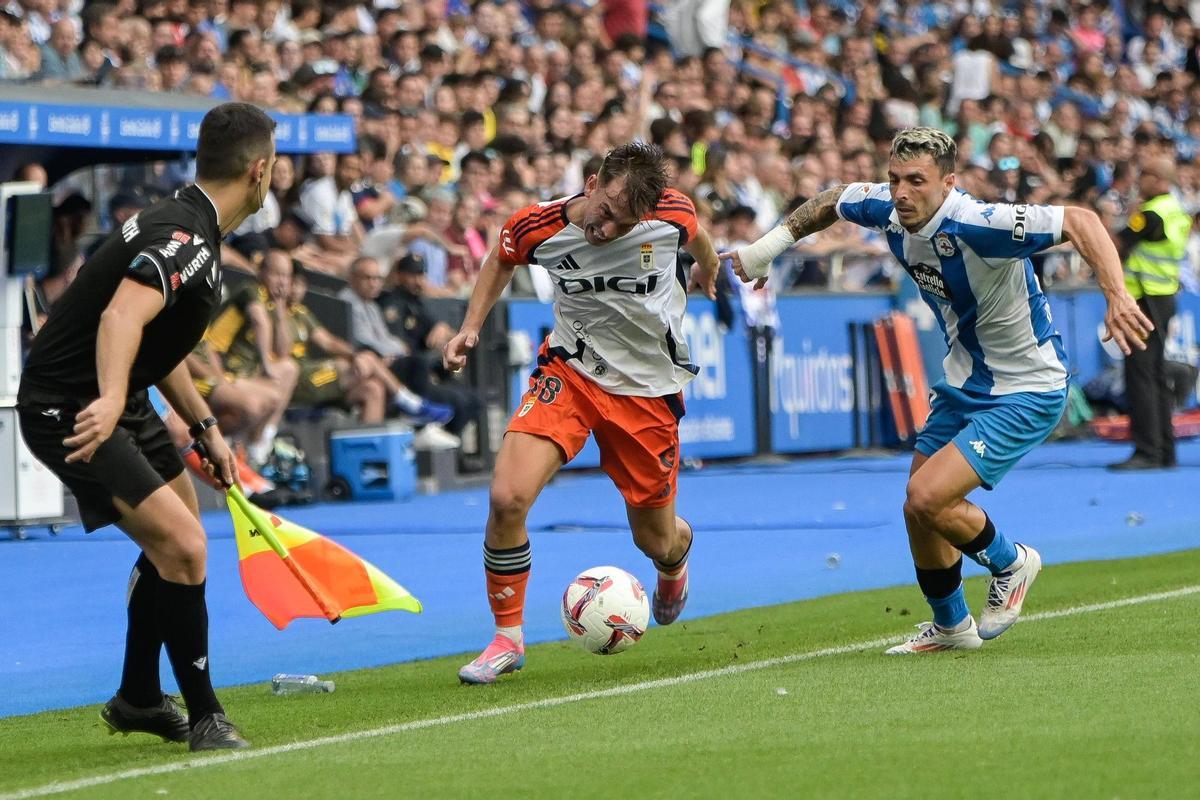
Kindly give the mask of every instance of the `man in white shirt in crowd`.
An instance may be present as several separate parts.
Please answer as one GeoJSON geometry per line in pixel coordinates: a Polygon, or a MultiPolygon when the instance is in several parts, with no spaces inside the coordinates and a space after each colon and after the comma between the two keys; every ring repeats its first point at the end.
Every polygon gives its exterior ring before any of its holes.
{"type": "Polygon", "coordinates": [[[362,157],[355,152],[338,155],[333,174],[310,182],[301,191],[300,206],[312,220],[316,244],[322,251],[331,256],[338,266],[337,273],[343,275],[362,245],[364,234],[349,188],[362,177],[362,157]]]}

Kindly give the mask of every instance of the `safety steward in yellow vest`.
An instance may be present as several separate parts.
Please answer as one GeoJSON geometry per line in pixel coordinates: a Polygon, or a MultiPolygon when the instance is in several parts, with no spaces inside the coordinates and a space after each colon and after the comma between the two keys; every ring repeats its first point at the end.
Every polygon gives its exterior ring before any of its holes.
{"type": "Polygon", "coordinates": [[[1168,158],[1154,158],[1142,166],[1138,183],[1142,204],[1129,218],[1128,227],[1120,234],[1119,245],[1123,256],[1126,287],[1156,327],[1147,340],[1145,350],[1135,350],[1125,358],[1125,377],[1135,451],[1129,459],[1110,466],[1117,470],[1157,469],[1175,467],[1176,459],[1172,420],[1172,395],[1167,382],[1164,352],[1169,323],[1176,310],[1175,296],[1180,284],[1180,270],[1187,265],[1186,247],[1192,220],[1171,191],[1175,181],[1175,164],[1168,158]]]}

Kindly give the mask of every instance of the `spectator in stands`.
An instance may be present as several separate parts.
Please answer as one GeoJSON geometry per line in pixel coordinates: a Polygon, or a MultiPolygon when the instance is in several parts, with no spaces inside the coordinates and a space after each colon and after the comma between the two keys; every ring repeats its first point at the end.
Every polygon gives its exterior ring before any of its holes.
{"type": "Polygon", "coordinates": [[[148,205],[145,197],[135,192],[122,190],[115,193],[110,199],[108,209],[110,224],[110,229],[119,229],[132,217],[148,205]]]}
{"type": "Polygon", "coordinates": [[[313,240],[313,222],[299,206],[294,206],[282,219],[276,228],[264,233],[269,247],[282,249],[288,252],[293,260],[308,268],[329,274],[339,274],[340,268],[338,259],[319,247],[313,240]]]}
{"type": "MultiPolygon", "coordinates": [[[[745,321],[748,326],[774,328],[778,326],[779,320],[776,308],[776,288],[772,286],[757,287],[742,282],[734,275],[730,267],[726,267],[722,283],[732,288],[739,298],[745,321]]],[[[726,248],[739,248],[756,240],[761,233],[755,222],[756,212],[752,207],[738,204],[723,215],[726,226],[720,239],[722,251],[726,248]]],[[[718,240],[714,239],[714,246],[718,240]]]]}
{"type": "MultiPolygon", "coordinates": [[[[372,424],[382,422],[389,412],[403,413],[404,408],[419,409],[422,401],[402,384],[373,350],[355,349],[353,345],[331,333],[304,304],[308,281],[303,271],[297,271],[292,278],[290,314],[293,330],[292,356],[299,362],[301,375],[293,400],[294,405],[317,407],[332,405],[349,405],[357,411],[361,423],[372,424]]],[[[447,410],[441,412],[442,419],[449,416],[447,410]]]]}
{"type": "MultiPolygon", "coordinates": [[[[276,1],[85,3],[22,0],[0,11],[0,77],[23,79],[35,62],[37,79],[154,88],[220,98],[235,96],[283,111],[350,114],[369,157],[359,166],[357,211],[368,227],[404,226],[414,215],[399,202],[447,187],[457,198],[473,196],[485,218],[516,185],[542,198],[578,192],[582,163],[617,137],[649,137],[689,163],[675,163],[672,185],[702,201],[711,192],[719,216],[738,204],[754,208],[760,229],[773,225],[783,200],[801,191],[797,175],[816,175],[817,190],[855,179],[878,179],[893,129],[916,120],[953,133],[963,160],[958,174],[982,197],[997,198],[1016,191],[1034,203],[1058,197],[1100,203],[1119,164],[1144,154],[1145,144],[1166,137],[1184,165],[1200,154],[1200,67],[1194,26],[1179,2],[1120,17],[1108,7],[1077,3],[1059,9],[1026,2],[1017,14],[989,14],[983,6],[902,3],[897,7],[815,0],[805,4],[731,4],[724,0],[681,0],[660,6],[638,2],[496,4],[331,4],[294,0],[282,14],[276,1]],[[1020,149],[997,155],[1021,160],[1018,171],[998,169],[988,144],[998,132],[1035,143],[1043,164],[1020,149]],[[622,5],[651,9],[646,39],[639,39],[640,17],[615,10],[622,5]],[[728,32],[744,40],[737,49],[728,49],[728,32]]],[[[339,210],[341,193],[332,156],[306,157],[288,175],[288,188],[272,188],[280,217],[303,201],[318,224],[324,263],[305,262],[341,275],[352,258],[365,252],[390,260],[404,248],[398,231],[367,251],[352,234],[323,227],[339,210]],[[315,182],[293,180],[304,169],[315,182]]],[[[427,254],[432,282],[439,271],[435,254],[427,254]]],[[[449,273],[459,274],[458,259],[451,252],[449,273]]],[[[276,180],[288,171],[281,157],[276,180]]]]}
{"type": "Polygon", "coordinates": [[[363,166],[363,177],[351,189],[351,194],[362,225],[365,231],[370,231],[377,226],[386,225],[390,214],[397,204],[397,199],[389,185],[394,169],[389,169],[390,161],[385,143],[377,137],[367,134],[359,137],[358,147],[363,166]]]}
{"type": "Polygon", "coordinates": [[[225,370],[223,362],[208,341],[202,341],[187,358],[186,363],[194,384],[209,404],[222,428],[231,440],[243,440],[246,434],[263,428],[282,403],[286,408],[286,403],[281,397],[277,387],[269,382],[251,377],[241,377],[225,370]]]}
{"type": "Polygon", "coordinates": [[[0,10],[0,80],[16,80],[25,78],[32,74],[23,51],[23,26],[21,18],[11,12],[6,7],[0,10]]]}
{"type": "Polygon", "coordinates": [[[390,291],[378,299],[388,328],[394,337],[405,341],[410,355],[397,374],[409,386],[422,395],[453,408],[453,417],[445,426],[446,431],[459,437],[468,423],[478,420],[483,408],[482,401],[475,391],[460,384],[444,369],[441,354],[443,346],[455,335],[455,330],[445,322],[437,319],[427,306],[426,299],[428,295],[427,264],[415,249],[398,260],[392,270],[390,291]]]}
{"type": "Polygon", "coordinates": [[[352,263],[349,271],[350,285],[337,295],[351,306],[351,335],[356,347],[373,351],[401,382],[419,395],[415,406],[398,397],[403,412],[419,420],[430,421],[418,432],[417,446],[427,449],[455,449],[461,444],[460,439],[442,428],[440,423],[451,423],[455,412],[453,408],[426,394],[433,386],[424,361],[418,359],[410,344],[390,331],[379,303],[384,287],[385,276],[378,262],[374,258],[360,257],[352,263]]]}
{"type": "Polygon", "coordinates": [[[247,283],[218,310],[205,335],[208,346],[208,371],[203,377],[208,381],[227,372],[252,389],[270,387],[273,401],[270,405],[270,414],[256,423],[249,433],[247,451],[252,465],[262,465],[269,458],[279,423],[295,389],[300,369],[291,357],[292,331],[289,314],[291,266],[290,258],[283,251],[272,250],[264,260],[259,283],[247,283]]]}
{"type": "Polygon", "coordinates": [[[492,193],[492,161],[485,153],[478,151],[472,151],[464,155],[460,161],[460,177],[457,189],[460,194],[468,194],[475,197],[483,210],[490,210],[496,206],[496,200],[492,193]]]}
{"type": "Polygon", "coordinates": [[[727,219],[732,209],[739,205],[737,188],[730,179],[727,166],[733,154],[723,150],[714,150],[706,154],[705,162],[706,166],[702,180],[696,190],[698,197],[706,202],[712,209],[715,215],[727,219]]]}
{"type": "Polygon", "coordinates": [[[37,76],[41,80],[52,81],[73,82],[83,77],[84,69],[77,47],[77,28],[74,20],[68,16],[63,16],[53,23],[49,39],[42,46],[41,66],[37,76]]]}
{"type": "Polygon", "coordinates": [[[463,255],[453,255],[448,259],[446,286],[456,295],[466,295],[474,284],[483,260],[489,248],[488,233],[481,226],[481,209],[477,199],[469,195],[459,195],[454,210],[452,221],[445,234],[448,241],[465,249],[463,255]]]}
{"type": "Polygon", "coordinates": [[[183,91],[189,78],[187,63],[182,50],[174,44],[169,44],[158,49],[155,54],[155,66],[158,72],[159,80],[159,91],[177,93],[183,91]]]}
{"type": "Polygon", "coordinates": [[[463,258],[467,253],[465,246],[450,243],[448,239],[450,226],[452,222],[455,195],[447,189],[441,188],[429,193],[427,210],[424,223],[430,234],[410,241],[409,252],[416,255],[424,266],[427,290],[431,296],[452,296],[457,293],[450,283],[448,271],[452,250],[455,258],[463,258]]]}
{"type": "Polygon", "coordinates": [[[32,182],[38,185],[39,191],[47,188],[48,184],[48,176],[44,166],[36,162],[28,162],[20,166],[16,171],[13,177],[14,181],[25,181],[32,182]]]}
{"type": "MultiPolygon", "coordinates": [[[[338,155],[333,173],[313,180],[302,188],[300,206],[313,221],[313,230],[317,247],[339,266],[334,273],[343,275],[361,246],[364,234],[350,189],[362,178],[362,158],[357,152],[338,155]]],[[[320,265],[312,265],[320,270],[320,265]]]]}
{"type": "Polygon", "coordinates": [[[73,192],[53,208],[53,227],[51,249],[51,257],[60,272],[65,272],[76,266],[81,254],[79,243],[93,206],[81,193],[73,192]]]}
{"type": "Polygon", "coordinates": [[[298,207],[301,187],[297,177],[297,170],[296,161],[289,155],[279,155],[276,162],[276,168],[272,175],[272,180],[270,190],[280,208],[292,209],[298,207]]]}

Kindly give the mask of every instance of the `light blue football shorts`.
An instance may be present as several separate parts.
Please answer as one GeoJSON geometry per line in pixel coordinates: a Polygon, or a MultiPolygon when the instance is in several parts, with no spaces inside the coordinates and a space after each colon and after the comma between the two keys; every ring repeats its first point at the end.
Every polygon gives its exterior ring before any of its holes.
{"type": "Polygon", "coordinates": [[[933,387],[934,395],[927,424],[918,435],[915,448],[919,452],[929,457],[952,441],[975,470],[984,488],[991,490],[1024,455],[1046,439],[1058,423],[1066,406],[1067,389],[1044,392],[1024,392],[997,396],[985,395],[952,387],[942,380],[933,387]]]}

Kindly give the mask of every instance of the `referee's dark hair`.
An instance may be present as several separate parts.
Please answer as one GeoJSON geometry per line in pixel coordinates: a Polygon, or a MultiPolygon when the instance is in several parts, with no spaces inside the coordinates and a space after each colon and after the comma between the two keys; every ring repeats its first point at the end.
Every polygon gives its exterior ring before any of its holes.
{"type": "Polygon", "coordinates": [[[250,103],[230,102],[215,107],[204,116],[200,128],[197,149],[197,179],[219,182],[234,180],[244,175],[257,159],[270,157],[272,137],[277,124],[264,112],[250,103]]]}

